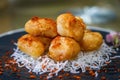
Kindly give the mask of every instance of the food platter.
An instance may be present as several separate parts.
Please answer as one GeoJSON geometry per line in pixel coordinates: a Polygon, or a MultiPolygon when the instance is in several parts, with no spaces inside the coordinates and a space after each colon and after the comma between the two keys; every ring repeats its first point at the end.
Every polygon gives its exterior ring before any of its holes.
{"type": "MultiPolygon", "coordinates": [[[[1,34],[0,37],[0,79],[3,80],[34,80],[32,79],[41,80],[45,80],[46,78],[46,74],[40,75],[36,75],[33,73],[27,72],[29,71],[25,68],[24,67],[22,68],[17,67],[16,65],[12,66],[11,66],[13,64],[9,61],[6,61],[12,58],[9,56],[13,53],[13,49],[17,46],[14,45],[14,42],[17,42],[17,39],[21,36],[25,34],[26,34],[26,33],[23,28],[21,29],[14,30],[1,34]],[[13,67],[16,67],[14,71],[14,68],[10,68],[6,65],[13,67]],[[35,76],[36,77],[31,77],[31,76],[35,76]]],[[[88,72],[76,74],[72,74],[67,72],[61,71],[58,76],[55,76],[49,80],[62,80],[60,79],[65,80],[116,80],[120,79],[120,58],[115,58],[117,59],[113,59],[111,63],[106,66],[102,67],[100,71],[99,69],[98,75],[97,77],[93,76],[91,76],[88,72]]],[[[88,26],[87,28],[91,29],[92,31],[96,31],[101,33],[103,36],[104,39],[105,37],[105,36],[111,32],[115,32],[111,30],[110,30],[97,27],[88,26]]],[[[120,55],[119,53],[120,51],[119,52],[118,50],[117,55],[120,55]]]]}

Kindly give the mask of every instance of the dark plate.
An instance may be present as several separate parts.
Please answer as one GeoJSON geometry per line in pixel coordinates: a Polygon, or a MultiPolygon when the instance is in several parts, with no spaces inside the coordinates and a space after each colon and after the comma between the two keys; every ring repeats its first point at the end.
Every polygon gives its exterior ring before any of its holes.
{"type": "MultiPolygon", "coordinates": [[[[20,29],[12,31],[11,31],[0,35],[0,80],[45,80],[46,78],[46,74],[39,76],[41,75],[36,75],[33,73],[28,73],[28,70],[26,68],[22,68],[16,67],[18,66],[14,64],[14,66],[16,66],[15,70],[10,68],[13,64],[10,65],[10,63],[6,61],[10,59],[11,59],[10,56],[13,52],[13,48],[15,48],[14,42],[17,42],[17,39],[21,36],[27,33],[23,30],[25,29],[20,29]],[[35,78],[33,77],[33,79],[29,77],[32,75],[33,76],[33,75],[37,77],[35,78]]],[[[55,76],[51,79],[49,80],[103,80],[101,79],[106,80],[116,80],[120,79],[120,59],[113,59],[111,63],[106,66],[101,68],[100,72],[98,72],[98,76],[96,77],[93,76],[88,73],[88,72],[76,74],[73,74],[61,71],[58,76],[55,76]]],[[[110,30],[106,30],[101,28],[91,27],[87,27],[93,31],[97,31],[101,33],[105,39],[106,34],[107,34],[112,31],[110,30]]],[[[119,50],[117,55],[119,55],[120,54],[119,50]]]]}

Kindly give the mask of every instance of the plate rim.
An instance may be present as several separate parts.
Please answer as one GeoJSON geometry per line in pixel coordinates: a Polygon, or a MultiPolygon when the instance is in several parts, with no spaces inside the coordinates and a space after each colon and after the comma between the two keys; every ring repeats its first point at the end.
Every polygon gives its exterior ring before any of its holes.
{"type": "MultiPolygon", "coordinates": [[[[0,34],[0,38],[4,37],[5,36],[14,34],[20,32],[25,31],[25,29],[23,28],[18,28],[20,29],[11,30],[7,32],[3,32],[5,33],[0,34]]],[[[100,30],[100,31],[109,32],[114,32],[116,31],[104,28],[93,26],[87,26],[87,29],[100,30]]]]}
{"type": "Polygon", "coordinates": [[[20,32],[25,31],[24,28],[20,28],[20,29],[11,30],[7,32],[5,32],[1,34],[0,33],[0,38],[4,37],[5,36],[14,34],[20,32]]]}

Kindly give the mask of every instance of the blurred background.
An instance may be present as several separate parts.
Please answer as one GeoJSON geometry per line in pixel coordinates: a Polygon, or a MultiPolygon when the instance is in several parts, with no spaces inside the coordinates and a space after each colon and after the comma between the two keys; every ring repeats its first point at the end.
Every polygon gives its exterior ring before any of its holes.
{"type": "Polygon", "coordinates": [[[62,13],[66,12],[70,12],[77,16],[78,16],[82,17],[87,26],[95,26],[104,28],[109,29],[115,30],[116,31],[120,31],[120,0],[86,0],[88,1],[82,0],[47,0],[0,0],[0,34],[4,32],[20,28],[24,28],[25,23],[32,17],[34,16],[45,17],[56,19],[57,16],[62,13]]]}

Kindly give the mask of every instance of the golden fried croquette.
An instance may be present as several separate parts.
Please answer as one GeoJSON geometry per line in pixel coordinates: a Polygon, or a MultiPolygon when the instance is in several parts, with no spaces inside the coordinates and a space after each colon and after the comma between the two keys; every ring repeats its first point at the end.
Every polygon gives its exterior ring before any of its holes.
{"type": "Polygon", "coordinates": [[[91,32],[90,30],[86,30],[84,34],[84,36],[82,40],[80,42],[81,49],[84,51],[91,51],[95,50],[99,48],[103,42],[103,38],[101,34],[98,32],[91,32]]]}
{"type": "Polygon", "coordinates": [[[78,54],[80,50],[80,46],[79,45],[74,39],[68,37],[64,37],[58,36],[54,39],[53,39],[50,45],[48,55],[53,59],[57,61],[61,61],[74,59],[78,54]]]}
{"type": "Polygon", "coordinates": [[[27,34],[25,35],[24,35],[18,39],[18,48],[25,53],[33,57],[33,58],[37,58],[43,54],[45,50],[45,49],[44,45],[39,38],[29,35],[31,34],[27,34]]]}
{"type": "Polygon", "coordinates": [[[54,20],[47,18],[46,18],[32,17],[34,18],[30,19],[27,23],[26,21],[25,28],[26,32],[27,32],[32,35],[37,36],[44,36],[52,38],[56,36],[57,35],[56,22],[54,20]]]}
{"type": "Polygon", "coordinates": [[[59,15],[57,18],[57,30],[59,35],[64,36],[70,37],[76,40],[76,41],[80,41],[83,37],[84,33],[84,31],[86,28],[86,26],[81,18],[77,17],[76,17],[70,13],[66,13],[59,15]]]}

